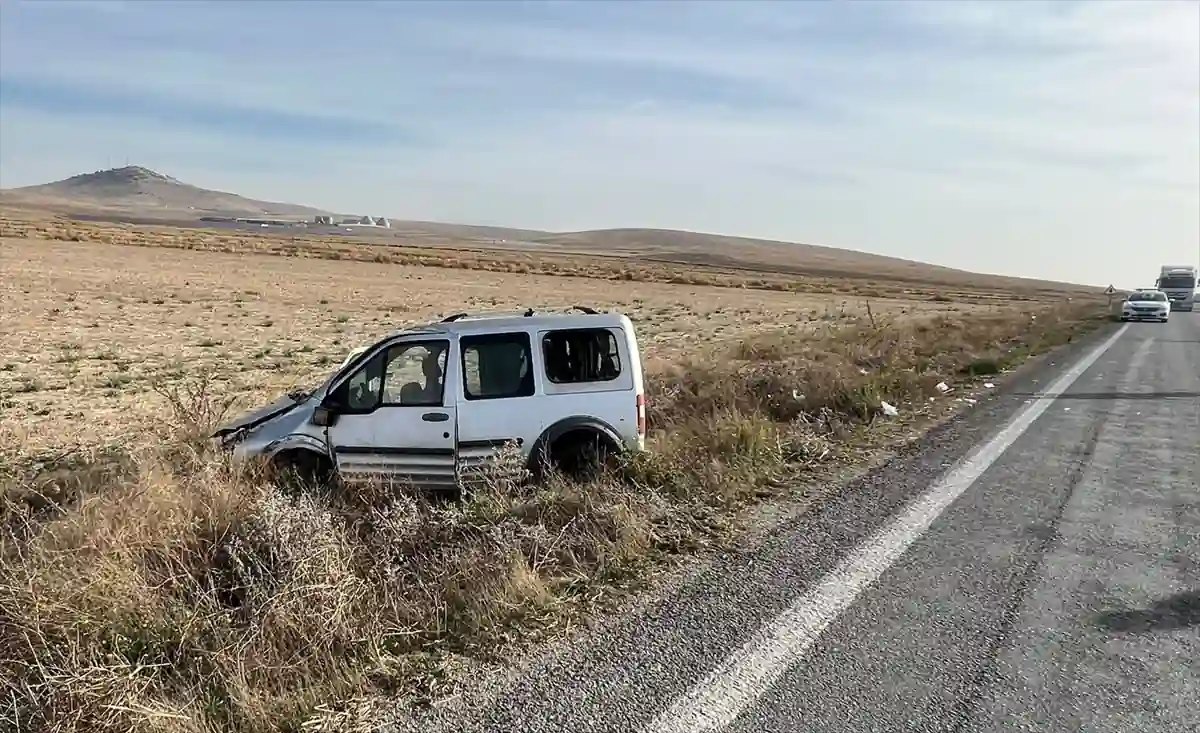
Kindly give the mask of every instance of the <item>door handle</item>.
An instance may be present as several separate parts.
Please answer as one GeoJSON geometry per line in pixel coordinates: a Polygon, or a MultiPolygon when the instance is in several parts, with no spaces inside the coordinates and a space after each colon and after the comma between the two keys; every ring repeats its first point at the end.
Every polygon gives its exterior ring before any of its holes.
{"type": "Polygon", "coordinates": [[[444,422],[450,419],[448,413],[432,412],[422,414],[422,420],[428,422],[444,422]]]}

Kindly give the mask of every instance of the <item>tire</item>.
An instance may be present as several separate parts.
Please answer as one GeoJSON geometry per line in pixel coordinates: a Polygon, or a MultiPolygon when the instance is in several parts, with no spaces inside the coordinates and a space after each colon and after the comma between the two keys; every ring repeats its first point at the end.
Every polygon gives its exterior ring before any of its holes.
{"type": "Polygon", "coordinates": [[[333,468],[328,459],[309,450],[288,450],[276,455],[271,462],[273,480],[283,488],[292,489],[314,488],[327,485],[333,477],[333,468]]]}
{"type": "Polygon", "coordinates": [[[543,467],[548,467],[575,481],[588,481],[599,477],[610,464],[619,451],[610,438],[594,430],[580,430],[566,433],[550,444],[542,459],[543,467]]]}

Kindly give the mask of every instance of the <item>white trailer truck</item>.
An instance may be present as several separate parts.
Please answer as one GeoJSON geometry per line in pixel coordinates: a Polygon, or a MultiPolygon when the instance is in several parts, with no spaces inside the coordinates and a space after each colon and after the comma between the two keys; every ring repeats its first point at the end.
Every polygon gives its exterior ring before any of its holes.
{"type": "Polygon", "coordinates": [[[1197,268],[1192,265],[1163,265],[1161,269],[1159,278],[1156,282],[1156,287],[1167,295],[1173,312],[1188,312],[1193,311],[1197,284],[1197,268]]]}

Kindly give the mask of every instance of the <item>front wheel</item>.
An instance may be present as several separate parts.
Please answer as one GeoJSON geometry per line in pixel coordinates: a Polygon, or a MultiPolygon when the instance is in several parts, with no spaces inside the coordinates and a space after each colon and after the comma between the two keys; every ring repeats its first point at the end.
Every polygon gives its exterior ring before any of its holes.
{"type": "Polygon", "coordinates": [[[333,467],[327,458],[307,450],[289,450],[276,455],[272,461],[272,477],[279,485],[290,489],[315,487],[327,485],[333,477],[333,467]]]}

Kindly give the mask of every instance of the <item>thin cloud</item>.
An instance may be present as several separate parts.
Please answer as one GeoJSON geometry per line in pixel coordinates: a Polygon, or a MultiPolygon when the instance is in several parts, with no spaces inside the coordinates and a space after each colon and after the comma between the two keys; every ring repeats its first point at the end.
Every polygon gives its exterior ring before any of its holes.
{"type": "Polygon", "coordinates": [[[265,108],[201,100],[189,95],[159,93],[111,86],[98,90],[88,85],[9,78],[0,73],[0,104],[26,110],[42,112],[54,116],[81,118],[106,118],[119,123],[129,118],[191,128],[232,137],[291,139],[307,143],[337,142],[348,145],[415,144],[415,136],[405,134],[399,125],[388,125],[332,115],[297,111],[279,111],[265,108]]]}
{"type": "Polygon", "coordinates": [[[492,3],[138,3],[132,12],[92,14],[86,22],[37,2],[6,5],[0,31],[0,115],[4,185],[36,182],[90,168],[113,147],[175,176],[259,196],[410,217],[568,229],[614,226],[661,226],[823,243],[970,268],[1104,283],[1162,261],[1195,258],[1200,232],[1200,5],[1179,2],[809,3],[782,2],[492,3]]]}

